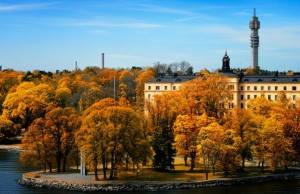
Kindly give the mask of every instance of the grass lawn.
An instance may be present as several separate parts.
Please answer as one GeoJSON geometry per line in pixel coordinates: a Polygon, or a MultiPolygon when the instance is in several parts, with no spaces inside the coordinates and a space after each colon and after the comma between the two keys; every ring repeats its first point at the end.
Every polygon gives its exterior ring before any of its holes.
{"type": "MultiPolygon", "coordinates": [[[[175,162],[175,169],[165,172],[160,172],[151,166],[142,166],[138,177],[136,172],[130,171],[125,171],[119,172],[118,177],[121,180],[130,180],[151,181],[179,181],[183,182],[190,181],[201,181],[205,180],[205,173],[203,168],[201,164],[197,164],[195,169],[192,171],[190,171],[190,167],[183,164],[182,159],[176,159],[175,162]]],[[[243,172],[239,171],[231,172],[230,171],[229,178],[235,178],[246,177],[257,176],[271,173],[270,169],[266,167],[263,174],[258,167],[254,165],[250,165],[245,168],[243,172]]],[[[219,169],[214,176],[210,169],[209,176],[209,180],[214,179],[224,178],[223,170],[219,169]]],[[[280,169],[279,172],[283,172],[280,169]]]]}

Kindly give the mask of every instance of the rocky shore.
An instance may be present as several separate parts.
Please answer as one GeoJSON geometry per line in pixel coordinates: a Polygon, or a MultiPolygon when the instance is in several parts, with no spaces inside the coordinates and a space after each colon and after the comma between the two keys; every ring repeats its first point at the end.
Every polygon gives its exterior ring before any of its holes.
{"type": "Polygon", "coordinates": [[[20,151],[21,149],[21,147],[17,145],[0,145],[0,150],[16,151],[20,151]]]}
{"type": "Polygon", "coordinates": [[[300,173],[296,173],[280,174],[275,174],[262,176],[241,178],[225,179],[212,180],[204,181],[180,182],[132,182],[126,181],[120,182],[108,182],[104,181],[100,182],[91,181],[87,181],[61,180],[39,176],[32,176],[32,173],[25,173],[21,179],[19,179],[19,183],[23,185],[40,188],[61,189],[75,191],[81,191],[85,192],[100,191],[104,192],[113,191],[155,191],[162,190],[183,189],[202,188],[206,187],[227,186],[243,184],[256,184],[264,182],[276,181],[283,180],[300,180],[300,173]]]}

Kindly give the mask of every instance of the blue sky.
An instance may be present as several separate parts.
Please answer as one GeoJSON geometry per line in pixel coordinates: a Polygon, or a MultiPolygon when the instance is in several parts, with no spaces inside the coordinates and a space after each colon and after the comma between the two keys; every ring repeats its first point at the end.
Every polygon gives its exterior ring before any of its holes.
{"type": "Polygon", "coordinates": [[[157,62],[166,63],[179,62],[183,60],[190,62],[196,71],[204,68],[215,70],[221,66],[221,61],[226,49],[231,60],[231,67],[238,68],[246,68],[250,66],[251,60],[250,35],[249,22],[253,14],[253,8],[256,8],[261,25],[259,32],[260,39],[259,56],[259,65],[262,69],[286,71],[291,70],[300,71],[300,1],[294,0],[226,0],[197,1],[189,0],[91,0],[0,0],[0,63],[3,67],[22,71],[33,70],[42,70],[51,71],[67,69],[73,70],[77,60],[79,68],[83,69],[87,66],[101,66],[101,52],[105,53],[106,66],[113,68],[129,68],[133,66],[147,67],[157,62]]]}

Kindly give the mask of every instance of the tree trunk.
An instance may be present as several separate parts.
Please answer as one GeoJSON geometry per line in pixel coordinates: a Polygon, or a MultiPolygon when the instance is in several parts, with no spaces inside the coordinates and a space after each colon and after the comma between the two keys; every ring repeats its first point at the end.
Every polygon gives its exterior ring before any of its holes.
{"type": "Polygon", "coordinates": [[[203,155],[203,162],[205,173],[205,177],[206,179],[204,180],[208,180],[208,167],[207,166],[205,157],[203,155]]]}
{"type": "Polygon", "coordinates": [[[49,167],[49,172],[52,173],[52,164],[49,162],[47,162],[49,167]]]}
{"type": "Polygon", "coordinates": [[[107,179],[106,170],[107,170],[106,161],[106,157],[105,152],[104,154],[102,150],[102,159],[103,173],[103,179],[107,179]]]}
{"type": "Polygon", "coordinates": [[[187,163],[188,158],[185,154],[184,158],[184,162],[185,166],[188,166],[188,161],[187,163]]]}
{"type": "Polygon", "coordinates": [[[62,170],[60,169],[61,167],[60,163],[61,161],[60,156],[57,156],[56,160],[57,166],[57,171],[58,173],[62,170]]]}
{"type": "Polygon", "coordinates": [[[243,155],[242,157],[242,164],[241,171],[243,172],[245,168],[245,159],[246,159],[243,155]]]}
{"type": "Polygon", "coordinates": [[[191,165],[190,170],[193,171],[195,166],[196,152],[197,151],[193,151],[190,153],[191,161],[191,165]]]}
{"type": "Polygon", "coordinates": [[[114,153],[112,151],[111,154],[111,167],[110,176],[110,180],[113,180],[114,176],[114,170],[115,166],[114,161],[115,163],[114,159],[115,161],[114,157],[114,153]]]}
{"type": "Polygon", "coordinates": [[[98,166],[97,154],[95,154],[94,157],[94,168],[95,180],[98,181],[99,181],[98,174],[97,166],[98,166]]]}
{"type": "Polygon", "coordinates": [[[264,172],[264,160],[262,160],[261,165],[261,170],[263,174],[264,172]]]}
{"type": "Polygon", "coordinates": [[[66,172],[67,158],[67,156],[64,156],[63,161],[63,167],[62,171],[65,172],[66,172]]]}

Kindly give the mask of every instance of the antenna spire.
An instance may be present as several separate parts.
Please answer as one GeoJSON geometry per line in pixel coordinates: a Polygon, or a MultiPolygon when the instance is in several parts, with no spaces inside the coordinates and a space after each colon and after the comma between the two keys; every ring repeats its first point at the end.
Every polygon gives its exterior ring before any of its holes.
{"type": "Polygon", "coordinates": [[[254,16],[256,16],[256,8],[254,8],[254,16]]]}

